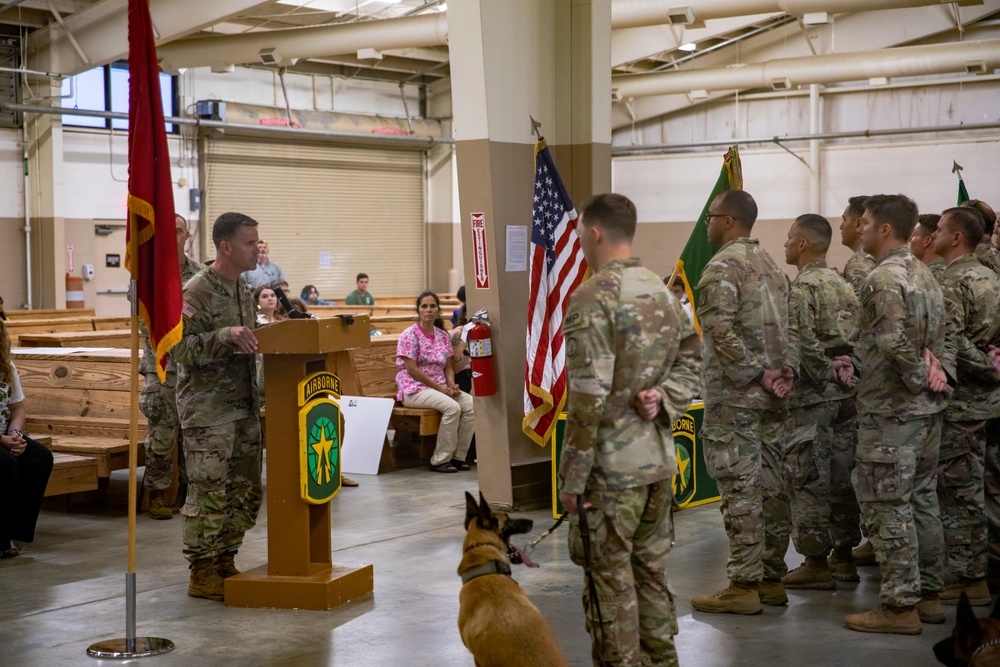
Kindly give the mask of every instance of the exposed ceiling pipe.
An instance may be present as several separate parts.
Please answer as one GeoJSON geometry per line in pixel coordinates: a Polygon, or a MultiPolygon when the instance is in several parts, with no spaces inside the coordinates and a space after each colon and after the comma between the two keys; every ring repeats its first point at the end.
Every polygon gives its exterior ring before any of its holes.
{"type": "Polygon", "coordinates": [[[688,94],[695,91],[744,90],[758,88],[788,89],[803,85],[872,79],[944,74],[957,72],[988,73],[1000,66],[1000,39],[970,42],[893,48],[875,51],[822,55],[805,58],[787,58],[725,68],[688,69],[679,71],[650,74],[618,75],[612,77],[612,88],[618,99],[667,94],[688,94]]]}
{"type": "Polygon", "coordinates": [[[355,54],[361,49],[383,50],[447,45],[447,13],[436,13],[401,18],[324,26],[288,29],[186,39],[171,42],[158,48],[159,63],[166,71],[175,71],[184,68],[223,64],[232,65],[254,63],[289,65],[303,58],[355,54]]]}
{"type": "MultiPolygon", "coordinates": [[[[612,27],[617,29],[666,24],[680,25],[701,24],[704,20],[777,12],[784,12],[798,16],[810,13],[836,13],[919,7],[952,4],[952,0],[879,0],[876,4],[869,0],[616,0],[612,4],[612,27]]],[[[984,0],[957,0],[959,6],[982,5],[984,0]]]]}

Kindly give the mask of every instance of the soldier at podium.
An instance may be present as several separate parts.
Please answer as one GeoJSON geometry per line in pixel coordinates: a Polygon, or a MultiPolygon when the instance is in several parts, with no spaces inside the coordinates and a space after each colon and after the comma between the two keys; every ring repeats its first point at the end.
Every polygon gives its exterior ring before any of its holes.
{"type": "Polygon", "coordinates": [[[188,481],[187,497],[182,508],[184,554],[191,564],[188,596],[223,601],[224,579],[239,574],[234,560],[246,531],[254,526],[262,501],[262,443],[256,385],[256,361],[255,312],[250,289],[240,273],[254,269],[257,259],[258,223],[242,213],[223,213],[213,224],[212,239],[216,249],[215,261],[192,278],[184,287],[183,338],[170,352],[178,367],[176,385],[178,414],[183,433],[188,481]]]}

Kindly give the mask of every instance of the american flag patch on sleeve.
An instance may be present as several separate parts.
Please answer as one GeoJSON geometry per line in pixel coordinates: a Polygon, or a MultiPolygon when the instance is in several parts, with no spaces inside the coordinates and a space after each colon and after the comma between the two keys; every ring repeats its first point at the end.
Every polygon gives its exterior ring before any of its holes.
{"type": "Polygon", "coordinates": [[[186,302],[184,302],[182,310],[183,315],[189,318],[193,317],[196,311],[191,305],[186,302]]]}

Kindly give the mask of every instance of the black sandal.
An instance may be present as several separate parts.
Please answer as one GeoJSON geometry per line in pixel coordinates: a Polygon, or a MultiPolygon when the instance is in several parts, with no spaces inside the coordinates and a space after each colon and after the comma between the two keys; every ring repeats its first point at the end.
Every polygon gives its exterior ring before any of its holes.
{"type": "Polygon", "coordinates": [[[467,471],[471,469],[471,466],[467,463],[463,461],[457,459],[453,459],[450,461],[450,465],[461,471],[467,471]]]}
{"type": "Polygon", "coordinates": [[[443,463],[436,466],[430,464],[429,468],[431,471],[443,473],[455,473],[459,470],[449,462],[447,463],[443,463]]]}
{"type": "Polygon", "coordinates": [[[16,546],[12,546],[11,548],[0,552],[0,559],[9,559],[14,558],[19,556],[21,552],[16,546]]]}

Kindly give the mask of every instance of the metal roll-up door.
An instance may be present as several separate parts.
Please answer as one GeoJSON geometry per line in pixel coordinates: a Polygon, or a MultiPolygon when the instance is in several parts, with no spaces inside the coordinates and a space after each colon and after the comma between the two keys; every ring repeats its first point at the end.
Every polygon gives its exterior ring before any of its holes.
{"type": "Polygon", "coordinates": [[[211,244],[211,223],[224,211],[238,211],[258,220],[260,237],[269,243],[270,258],[282,267],[294,296],[307,284],[317,285],[322,298],[340,303],[355,286],[355,275],[361,271],[370,275],[370,290],[376,297],[417,294],[426,286],[426,236],[424,218],[423,153],[419,151],[286,142],[231,137],[205,140],[203,158],[205,173],[203,200],[206,214],[205,257],[214,257],[215,251],[211,244]]]}

